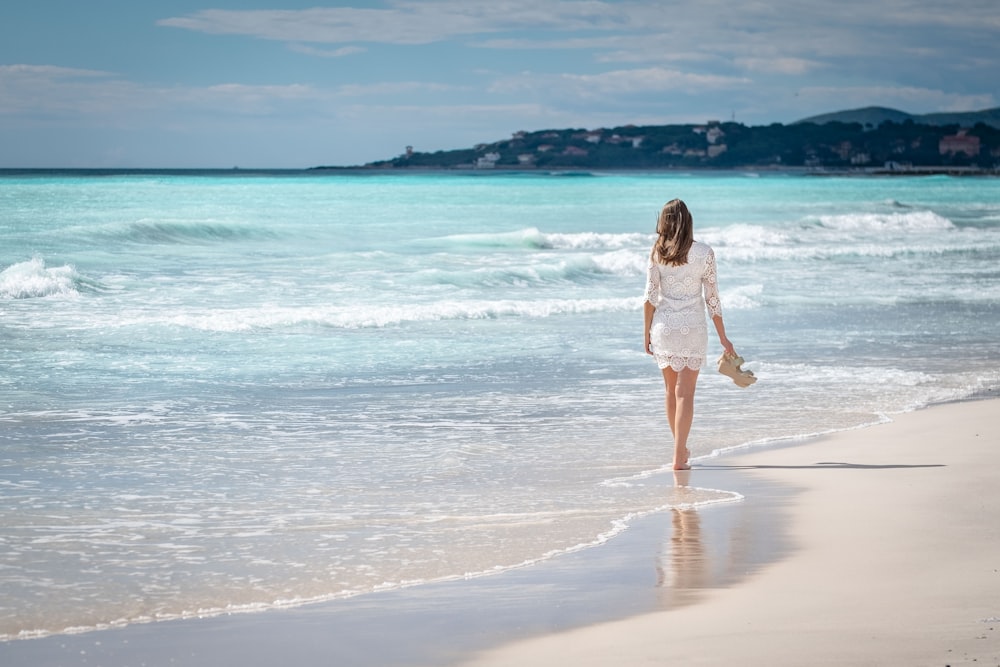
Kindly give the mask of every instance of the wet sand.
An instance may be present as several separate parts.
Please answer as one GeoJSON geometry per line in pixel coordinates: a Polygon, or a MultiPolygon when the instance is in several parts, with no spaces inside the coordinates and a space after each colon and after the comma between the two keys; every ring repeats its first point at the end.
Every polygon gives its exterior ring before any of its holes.
{"type": "Polygon", "coordinates": [[[0,664],[13,666],[82,665],[187,665],[338,665],[359,667],[401,665],[658,665],[680,663],[700,665],[1000,665],[1000,492],[996,488],[1000,459],[999,399],[944,405],[896,417],[893,423],[713,461],[664,483],[733,490],[747,497],[741,502],[645,516],[610,543],[495,576],[427,585],[294,609],[160,623],[0,644],[0,664]]]}

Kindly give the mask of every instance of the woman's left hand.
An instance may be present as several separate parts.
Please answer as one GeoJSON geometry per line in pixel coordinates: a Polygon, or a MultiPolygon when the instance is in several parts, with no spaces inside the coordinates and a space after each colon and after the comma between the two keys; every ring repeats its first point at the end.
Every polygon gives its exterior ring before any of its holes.
{"type": "Polygon", "coordinates": [[[721,337],[720,341],[726,354],[730,356],[734,356],[736,355],[734,347],[731,341],[726,337],[721,337]]]}

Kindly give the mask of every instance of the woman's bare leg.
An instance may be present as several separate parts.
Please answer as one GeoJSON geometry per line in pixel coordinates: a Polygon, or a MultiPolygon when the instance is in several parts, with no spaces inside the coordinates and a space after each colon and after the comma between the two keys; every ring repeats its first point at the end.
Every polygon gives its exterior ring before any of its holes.
{"type": "Polygon", "coordinates": [[[674,449],[673,466],[674,470],[685,470],[690,468],[688,463],[689,451],[687,445],[688,436],[693,422],[694,408],[694,397],[699,371],[685,368],[680,371],[674,371],[671,367],[662,369],[666,391],[665,408],[674,441],[674,449]]]}
{"type": "Polygon", "coordinates": [[[668,366],[662,370],[665,388],[665,410],[672,436],[675,442],[677,436],[675,424],[676,406],[676,396],[675,391],[678,373],[668,366]]]}

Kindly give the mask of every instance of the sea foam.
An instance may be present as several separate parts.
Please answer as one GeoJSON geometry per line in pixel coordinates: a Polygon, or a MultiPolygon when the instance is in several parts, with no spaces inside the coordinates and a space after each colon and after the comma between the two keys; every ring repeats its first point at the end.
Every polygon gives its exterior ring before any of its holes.
{"type": "Polygon", "coordinates": [[[37,257],[30,260],[11,265],[0,273],[0,299],[24,299],[59,296],[76,296],[80,293],[77,288],[78,275],[74,267],[69,265],[47,268],[43,259],[37,257]]]}

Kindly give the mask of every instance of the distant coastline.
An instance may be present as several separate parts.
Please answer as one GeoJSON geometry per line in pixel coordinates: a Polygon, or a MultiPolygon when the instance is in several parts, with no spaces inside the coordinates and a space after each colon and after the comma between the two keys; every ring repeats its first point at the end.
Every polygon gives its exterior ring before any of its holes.
{"type": "Polygon", "coordinates": [[[884,167],[872,168],[837,169],[803,167],[738,166],[722,168],[714,167],[607,168],[555,167],[542,169],[513,166],[501,166],[487,171],[466,166],[456,167],[421,167],[403,168],[359,166],[317,166],[302,171],[318,173],[369,175],[390,174],[402,175],[409,174],[449,174],[483,176],[509,174],[576,176],[582,177],[606,173],[701,173],[736,174],[743,173],[796,175],[801,176],[832,177],[932,176],[940,175],[962,177],[1000,177],[1000,168],[929,166],[893,169],[884,167]]]}
{"type": "Polygon", "coordinates": [[[572,177],[586,177],[609,173],[645,173],[756,174],[787,175],[821,177],[879,177],[943,175],[961,177],[1000,177],[1000,170],[963,167],[932,166],[903,169],[872,168],[836,169],[778,166],[718,167],[602,168],[561,167],[541,168],[508,167],[502,166],[489,170],[466,167],[415,167],[403,169],[362,166],[321,166],[304,168],[259,168],[234,170],[226,168],[0,168],[0,178],[39,178],[72,176],[94,179],[123,176],[229,178],[261,178],[314,176],[318,178],[335,175],[369,177],[384,175],[413,175],[447,174],[482,177],[518,174],[539,176],[572,177]]]}
{"type": "Polygon", "coordinates": [[[933,175],[995,175],[1000,173],[1000,108],[977,112],[913,115],[897,110],[873,107],[816,116],[788,125],[747,126],[733,121],[710,120],[702,124],[646,126],[627,125],[613,128],[585,129],[555,129],[513,132],[511,138],[461,149],[421,153],[409,145],[399,157],[349,167],[319,166],[315,170],[381,170],[556,171],[579,170],[614,171],[646,171],[684,169],[802,170],[823,174],[933,175]]]}

